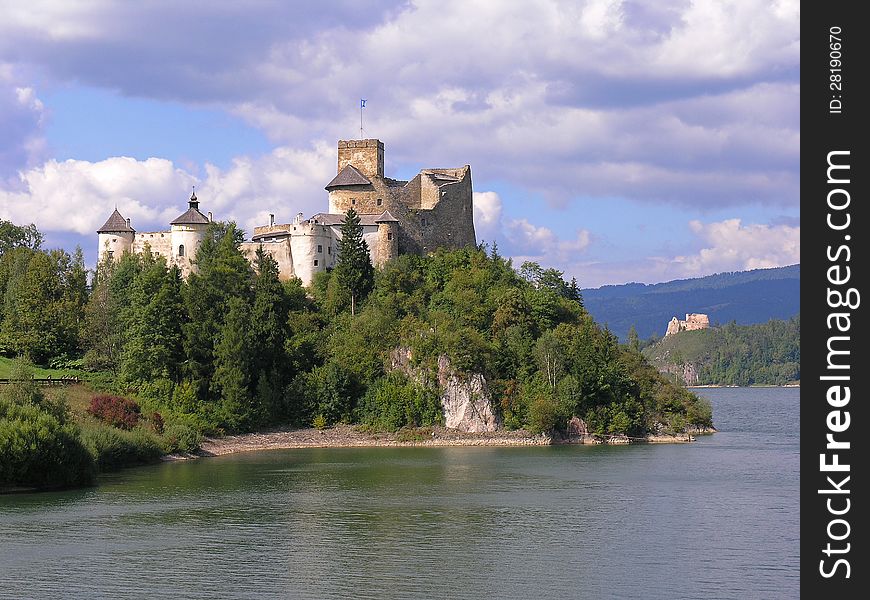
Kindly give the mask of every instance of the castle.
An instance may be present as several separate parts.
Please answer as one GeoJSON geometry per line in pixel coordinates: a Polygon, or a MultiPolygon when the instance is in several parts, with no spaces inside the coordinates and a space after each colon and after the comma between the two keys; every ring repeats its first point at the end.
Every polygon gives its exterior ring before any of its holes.
{"type": "Polygon", "coordinates": [[[682,331],[689,331],[705,329],[709,328],[710,324],[708,315],[697,313],[686,314],[686,320],[678,320],[675,315],[668,324],[665,336],[673,335],[682,331]]]}
{"type": "MultiPolygon", "coordinates": [[[[251,261],[260,245],[277,260],[281,280],[296,277],[309,286],[314,275],[335,266],[341,236],[340,227],[347,211],[353,208],[358,214],[373,264],[380,266],[399,255],[409,253],[424,254],[440,248],[454,249],[476,244],[473,215],[471,170],[469,164],[459,168],[425,169],[408,182],[392,179],[384,176],[384,144],[376,139],[338,141],[337,175],[325,187],[329,197],[328,212],[316,214],[305,220],[300,212],[291,223],[276,224],[272,214],[268,225],[255,227],[251,240],[243,243],[241,249],[251,261]]],[[[112,260],[126,252],[140,253],[149,245],[151,252],[165,257],[170,265],[177,265],[185,277],[196,269],[193,259],[212,217],[210,212],[207,217],[199,209],[199,202],[194,192],[190,198],[187,211],[171,222],[169,231],[137,233],[116,208],[104,225],[98,231],[99,261],[112,260]]]]}

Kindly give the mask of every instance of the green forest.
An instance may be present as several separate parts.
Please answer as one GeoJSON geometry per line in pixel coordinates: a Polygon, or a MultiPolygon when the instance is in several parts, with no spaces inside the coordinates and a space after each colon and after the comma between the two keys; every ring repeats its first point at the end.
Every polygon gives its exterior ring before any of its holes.
{"type": "Polygon", "coordinates": [[[252,265],[239,250],[245,234],[233,223],[213,222],[195,257],[196,271],[185,280],[163,258],[146,252],[98,265],[90,283],[81,252],[43,251],[38,230],[2,222],[0,355],[16,359],[14,381],[0,391],[0,485],[44,484],[49,462],[56,471],[60,460],[77,460],[65,483],[83,482],[97,470],[171,451],[195,449],[201,435],[246,432],[269,426],[326,426],[341,422],[381,431],[434,425],[443,420],[438,393],[426,380],[391,368],[390,355],[398,348],[409,349],[415,373],[431,373],[443,355],[459,373],[483,373],[493,396],[494,407],[505,427],[538,433],[562,429],[573,414],[584,419],[593,432],[642,435],[654,430],[683,431],[687,425],[712,425],[711,405],[661,375],[632,345],[621,345],[612,333],[596,324],[584,307],[576,282],[566,282],[560,271],[525,262],[518,270],[493,247],[481,246],[423,256],[403,255],[376,270],[370,263],[357,216],[349,212],[342,227],[343,239],[336,269],[318,274],[309,290],[297,280],[280,282],[276,261],[260,248],[252,265]],[[86,378],[93,394],[86,419],[71,415],[61,395],[49,396],[26,382],[31,365],[74,369],[86,378]],[[39,447],[40,457],[26,450],[39,447]]]}
{"type": "Polygon", "coordinates": [[[643,353],[655,366],[672,371],[691,363],[697,375],[697,385],[781,385],[800,382],[800,315],[787,320],[771,320],[765,323],[752,325],[738,325],[732,322],[722,326],[696,331],[687,331],[663,338],[658,342],[643,349],[643,353]]]}

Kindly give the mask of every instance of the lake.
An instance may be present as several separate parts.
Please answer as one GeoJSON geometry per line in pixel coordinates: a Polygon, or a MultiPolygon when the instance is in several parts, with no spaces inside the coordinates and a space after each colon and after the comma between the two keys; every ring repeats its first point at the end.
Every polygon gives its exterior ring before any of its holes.
{"type": "Polygon", "coordinates": [[[694,390],[712,401],[718,434],[698,437],[694,444],[669,445],[275,450],[147,466],[101,477],[98,487],[64,492],[0,496],[0,598],[488,598],[797,598],[799,594],[799,388],[705,388],[694,390]]]}

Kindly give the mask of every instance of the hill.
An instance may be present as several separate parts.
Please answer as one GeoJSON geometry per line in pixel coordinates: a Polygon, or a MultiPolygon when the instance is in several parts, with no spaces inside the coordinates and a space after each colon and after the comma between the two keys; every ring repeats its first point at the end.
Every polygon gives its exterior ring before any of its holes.
{"type": "Polygon", "coordinates": [[[738,324],[764,323],[771,319],[788,319],[800,312],[800,264],[784,267],[717,274],[700,278],[673,281],[651,285],[636,283],[582,290],[585,307],[597,322],[604,324],[623,341],[627,340],[629,329],[634,325],[641,339],[664,335],[669,320],[675,316],[682,318],[688,313],[706,313],[712,325],[734,321],[738,324]]]}
{"type": "Polygon", "coordinates": [[[674,374],[688,385],[782,385],[800,380],[800,320],[799,315],[788,320],[771,320],[766,323],[751,325],[738,325],[732,322],[724,326],[696,331],[687,331],[665,337],[658,342],[643,349],[642,354],[662,372],[674,374]]]}

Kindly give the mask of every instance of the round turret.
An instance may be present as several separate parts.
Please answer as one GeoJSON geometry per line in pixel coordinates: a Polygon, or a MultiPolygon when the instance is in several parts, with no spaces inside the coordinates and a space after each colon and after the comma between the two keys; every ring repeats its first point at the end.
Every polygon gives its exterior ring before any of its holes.
{"type": "Polygon", "coordinates": [[[130,225],[130,220],[123,217],[116,208],[102,227],[97,230],[98,236],[98,264],[108,260],[118,260],[126,252],[132,252],[135,231],[130,225]]]}
{"type": "Polygon", "coordinates": [[[210,219],[199,211],[199,203],[194,190],[189,200],[189,207],[187,211],[171,222],[171,233],[172,255],[173,262],[180,268],[183,277],[187,277],[194,270],[193,260],[200,244],[204,238],[210,219]]]}

